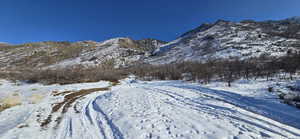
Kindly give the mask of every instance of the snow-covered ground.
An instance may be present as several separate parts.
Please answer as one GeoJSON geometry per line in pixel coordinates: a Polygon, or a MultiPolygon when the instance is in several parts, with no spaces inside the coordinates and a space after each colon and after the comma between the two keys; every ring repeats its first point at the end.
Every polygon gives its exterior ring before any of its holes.
{"type": "Polygon", "coordinates": [[[279,138],[277,139],[292,138],[296,139],[300,137],[300,110],[282,103],[281,104],[276,95],[268,92],[266,88],[273,85],[273,82],[257,81],[241,81],[235,82],[231,88],[225,86],[225,83],[214,83],[207,85],[202,85],[180,81],[153,81],[149,82],[128,79],[121,81],[120,85],[113,86],[107,82],[90,83],[69,85],[57,85],[45,86],[37,84],[15,84],[5,81],[1,81],[0,90],[1,97],[4,98],[10,95],[14,92],[19,92],[22,99],[22,104],[13,107],[0,112],[0,139],[12,139],[17,138],[24,139],[38,139],[42,138],[57,139],[64,139],[68,138],[81,139],[201,139],[218,139],[222,138],[226,139],[279,138]],[[63,110],[53,111],[52,106],[58,103],[62,102],[65,94],[59,95],[53,95],[53,92],[73,91],[86,90],[88,89],[110,87],[110,90],[94,91],[83,97],[76,99],[72,106],[64,114],[63,110]],[[35,93],[41,93],[43,98],[40,102],[30,103],[30,97],[35,93]],[[41,122],[48,118],[52,119],[46,126],[41,126],[41,122]]]}

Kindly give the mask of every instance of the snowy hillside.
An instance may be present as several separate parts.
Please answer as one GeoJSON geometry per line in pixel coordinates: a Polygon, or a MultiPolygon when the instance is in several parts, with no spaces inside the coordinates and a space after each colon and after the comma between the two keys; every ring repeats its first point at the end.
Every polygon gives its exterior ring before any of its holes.
{"type": "Polygon", "coordinates": [[[243,59],[264,55],[269,56],[282,56],[288,53],[300,52],[300,28],[299,17],[294,17],[288,19],[276,21],[266,21],[260,22],[249,20],[238,22],[233,22],[221,20],[210,24],[204,24],[195,29],[189,31],[180,36],[179,38],[168,43],[160,40],[152,39],[135,40],[128,38],[115,38],[100,42],[91,41],[71,42],[48,42],[30,43],[19,45],[10,46],[10,47],[0,45],[0,69],[7,69],[24,68],[23,65],[31,65],[31,68],[42,67],[63,67],[73,65],[85,65],[83,66],[109,64],[115,67],[124,67],[139,63],[147,63],[156,64],[187,61],[206,61],[207,59],[228,58],[236,57],[243,59]]]}
{"type": "Polygon", "coordinates": [[[12,45],[0,43],[0,139],[147,139],[268,139],[300,139],[300,84],[299,80],[300,36],[300,24],[298,16],[284,20],[259,22],[250,20],[238,22],[220,20],[215,23],[205,24],[185,33],[178,38],[170,42],[166,42],[154,39],[135,40],[128,38],[114,38],[100,42],[92,41],[66,42],[41,42],[12,45]],[[205,63],[183,61],[206,61],[213,59],[222,59],[205,63]],[[239,60],[227,60],[232,58],[243,59],[239,60]],[[260,59],[252,57],[266,56],[260,59]],[[253,59],[246,61],[241,60],[249,58],[253,59]]]}
{"type": "Polygon", "coordinates": [[[154,138],[167,139],[196,139],[201,138],[205,139],[220,138],[248,139],[272,138],[276,139],[291,138],[300,138],[300,111],[293,107],[280,103],[277,96],[266,92],[266,85],[270,85],[270,83],[257,81],[253,82],[236,82],[232,88],[224,87],[226,85],[217,83],[205,86],[179,81],[155,81],[149,82],[137,81],[130,78],[121,81],[120,85],[112,86],[108,82],[88,83],[82,84],[45,86],[37,84],[16,84],[5,81],[1,81],[0,94],[8,96],[11,95],[20,97],[20,104],[0,112],[0,139],[7,139],[17,138],[24,139],[40,139],[41,137],[52,139],[64,139],[68,138],[79,139],[150,139],[154,138]],[[38,92],[43,97],[36,97],[34,103],[32,98],[38,92]],[[4,90],[10,90],[8,93],[4,90]]]}
{"type": "Polygon", "coordinates": [[[166,63],[186,61],[204,61],[210,59],[220,59],[236,57],[243,59],[253,57],[257,57],[261,55],[280,56],[287,54],[289,52],[296,52],[300,50],[300,37],[296,35],[292,36],[288,33],[295,34],[300,33],[295,31],[299,30],[300,24],[294,22],[294,20],[287,20],[288,24],[282,21],[259,22],[251,21],[233,22],[220,20],[213,24],[204,24],[197,28],[184,34],[178,39],[162,46],[153,53],[156,56],[148,59],[150,63],[166,63]],[[288,32],[293,28],[294,28],[293,32],[288,32]]]}
{"type": "Polygon", "coordinates": [[[0,47],[3,46],[9,46],[10,44],[4,42],[0,42],[0,47]]]}
{"type": "Polygon", "coordinates": [[[29,43],[20,45],[8,46],[0,46],[0,69],[32,68],[42,67],[46,68],[51,67],[63,67],[75,65],[93,66],[97,65],[106,64],[117,67],[124,66],[138,62],[145,58],[144,57],[148,56],[160,45],[164,44],[165,42],[153,39],[135,40],[128,38],[115,38],[101,42],[90,41],[72,42],[47,42],[29,43]]]}

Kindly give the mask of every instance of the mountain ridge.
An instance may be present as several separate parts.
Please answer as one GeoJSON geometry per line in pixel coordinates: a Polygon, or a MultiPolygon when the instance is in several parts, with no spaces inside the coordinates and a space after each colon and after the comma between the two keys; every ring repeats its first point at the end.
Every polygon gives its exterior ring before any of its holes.
{"type": "Polygon", "coordinates": [[[128,37],[114,38],[100,42],[92,41],[66,42],[59,42],[49,41],[33,43],[28,43],[20,45],[12,45],[9,47],[0,47],[0,64],[2,68],[9,69],[18,68],[21,66],[26,66],[31,65],[31,68],[42,67],[61,67],[73,65],[78,65],[93,66],[100,65],[104,63],[109,63],[115,67],[124,67],[139,63],[162,64],[189,61],[205,61],[211,59],[226,59],[236,57],[241,59],[245,59],[262,55],[277,56],[281,56],[285,55],[289,52],[299,52],[300,48],[300,23],[296,22],[300,17],[293,17],[287,19],[275,21],[263,21],[245,20],[238,22],[219,20],[214,23],[203,24],[196,28],[186,32],[173,41],[169,42],[149,38],[140,40],[134,40],[128,37]]]}
{"type": "Polygon", "coordinates": [[[204,61],[210,59],[217,59],[219,58],[224,59],[235,57],[246,58],[257,57],[263,54],[274,56],[282,56],[291,51],[294,52],[298,52],[300,45],[299,38],[300,40],[299,34],[300,24],[291,22],[287,23],[283,20],[279,21],[264,21],[258,22],[251,20],[247,20],[239,22],[232,22],[223,20],[219,20],[212,24],[204,24],[184,34],[178,39],[160,47],[159,49],[155,51],[154,55],[158,55],[153,59],[148,60],[152,63],[164,63],[188,61],[204,61]],[[174,59],[175,56],[179,56],[179,58],[174,59]]]}

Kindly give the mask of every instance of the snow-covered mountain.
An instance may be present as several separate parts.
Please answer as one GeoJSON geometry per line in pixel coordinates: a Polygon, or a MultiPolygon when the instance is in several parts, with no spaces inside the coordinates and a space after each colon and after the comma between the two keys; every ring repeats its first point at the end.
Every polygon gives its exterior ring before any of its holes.
{"type": "Polygon", "coordinates": [[[42,67],[63,67],[73,65],[97,65],[106,64],[118,67],[121,66],[125,66],[140,61],[151,54],[151,53],[161,45],[167,43],[165,42],[153,39],[135,40],[128,38],[116,38],[108,40],[102,42],[88,41],[83,41],[71,43],[72,42],[45,42],[31,43],[6,47],[0,47],[0,68],[5,69],[11,69],[27,67],[27,68],[42,67]]]}
{"type": "Polygon", "coordinates": [[[300,23],[300,16],[296,16],[286,19],[287,20],[294,23],[300,23]]]}
{"type": "Polygon", "coordinates": [[[10,46],[10,44],[5,42],[0,42],[0,47],[9,46],[10,46]]]}
{"type": "Polygon", "coordinates": [[[262,55],[280,56],[284,55],[289,51],[300,51],[300,24],[293,22],[296,20],[269,21],[261,22],[249,21],[233,22],[220,20],[213,24],[204,24],[199,27],[184,34],[176,40],[162,46],[153,53],[156,55],[148,60],[152,63],[165,63],[185,61],[203,61],[209,59],[238,57],[244,59],[242,58],[256,57],[262,55]]]}
{"type": "MultiPolygon", "coordinates": [[[[120,80],[112,79],[108,81],[88,82],[84,79],[81,83],[44,85],[39,83],[18,81],[9,81],[0,77],[0,139],[137,139],[265,139],[269,138],[276,139],[300,139],[300,112],[299,93],[299,81],[285,80],[278,77],[263,79],[248,80],[240,79],[231,82],[230,88],[224,81],[213,80],[208,84],[201,84],[197,82],[179,81],[139,81],[134,75],[130,75],[124,79],[120,80]],[[296,107],[291,106],[281,102],[289,99],[296,107]]],[[[249,20],[240,22],[233,22],[221,20],[211,24],[204,24],[197,28],[187,32],[174,41],[166,42],[154,39],[135,40],[128,38],[115,38],[101,42],[91,41],[69,42],[43,42],[14,45],[0,44],[0,71],[9,76],[13,75],[5,72],[16,69],[20,71],[22,76],[31,73],[21,71],[27,68],[46,68],[62,68],[73,65],[92,66],[107,66],[118,67],[144,63],[156,64],[189,61],[202,61],[219,58],[225,59],[235,57],[242,59],[263,55],[282,56],[288,53],[299,52],[300,48],[300,25],[295,17],[279,21],[268,21],[258,22],[249,20]]],[[[65,80],[56,75],[47,73],[46,79],[53,77],[57,80],[65,80]]],[[[82,78],[82,71],[74,70],[72,76],[82,78]]],[[[97,76],[98,72],[91,71],[91,76],[97,76]]],[[[61,72],[65,77],[68,70],[61,72]]],[[[106,76],[113,76],[113,71],[106,76]]],[[[109,68],[104,74],[111,72],[109,68]]],[[[295,77],[300,78],[298,73],[295,77]]]]}
{"type": "Polygon", "coordinates": [[[236,57],[243,59],[264,55],[277,56],[282,56],[288,53],[300,51],[300,30],[299,17],[294,17],[278,21],[264,21],[258,22],[251,20],[247,20],[239,22],[233,22],[221,20],[210,24],[204,24],[192,30],[185,33],[175,40],[167,43],[163,41],[153,39],[135,40],[128,38],[115,38],[101,42],[89,41],[73,42],[75,43],[65,42],[49,42],[31,43],[9,47],[0,47],[0,62],[1,68],[17,68],[26,65],[32,65],[32,67],[54,67],[58,66],[62,67],[70,65],[95,65],[108,64],[117,67],[126,66],[138,63],[148,63],[155,64],[176,62],[189,61],[204,61],[210,59],[229,58],[236,57]]]}

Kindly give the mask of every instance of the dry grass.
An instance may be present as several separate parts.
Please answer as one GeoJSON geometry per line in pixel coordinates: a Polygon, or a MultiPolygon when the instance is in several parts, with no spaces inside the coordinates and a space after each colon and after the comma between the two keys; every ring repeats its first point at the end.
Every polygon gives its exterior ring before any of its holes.
{"type": "Polygon", "coordinates": [[[35,104],[41,102],[43,100],[44,96],[40,94],[33,94],[33,95],[29,97],[29,101],[31,104],[35,104]]]}
{"type": "Polygon", "coordinates": [[[0,112],[4,111],[6,109],[19,105],[21,105],[22,101],[20,96],[18,94],[14,93],[14,94],[5,98],[0,101],[0,112]]]}
{"type": "Polygon", "coordinates": [[[17,55],[20,57],[14,60],[13,58],[11,62],[12,65],[16,66],[16,68],[27,68],[29,67],[34,68],[46,66],[51,65],[70,58],[78,57],[81,52],[88,48],[89,47],[84,47],[82,44],[66,42],[54,42],[48,41],[50,42],[40,42],[23,44],[19,45],[5,46],[0,46],[0,51],[7,52],[9,52],[7,56],[7,58],[13,57],[17,55]]]}
{"type": "Polygon", "coordinates": [[[38,89],[37,88],[33,88],[33,89],[30,90],[32,91],[37,91],[38,89]]]}
{"type": "Polygon", "coordinates": [[[0,104],[0,112],[4,111],[4,110],[9,108],[13,106],[11,106],[6,104],[0,104]]]}
{"type": "Polygon", "coordinates": [[[15,46],[11,45],[4,45],[0,46],[0,51],[6,51],[17,48],[24,47],[23,45],[13,45],[15,46]]]}
{"type": "Polygon", "coordinates": [[[120,82],[118,81],[111,81],[111,86],[121,85],[120,84],[120,82]]]}

